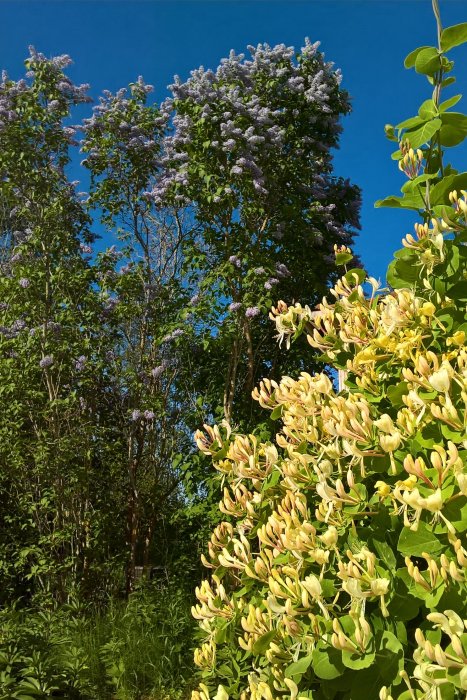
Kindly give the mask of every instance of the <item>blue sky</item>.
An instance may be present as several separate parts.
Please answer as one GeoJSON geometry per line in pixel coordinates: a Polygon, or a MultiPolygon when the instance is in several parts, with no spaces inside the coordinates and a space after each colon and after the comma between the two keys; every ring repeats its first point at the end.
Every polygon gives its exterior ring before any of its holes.
{"type": "MultiPolygon", "coordinates": [[[[353,113],[345,119],[340,150],[335,153],[335,172],[352,180],[363,189],[362,229],[356,247],[369,273],[384,279],[385,269],[404,234],[413,229],[413,214],[394,210],[374,209],[374,201],[390,194],[398,194],[404,179],[389,156],[394,146],[384,138],[384,123],[396,123],[415,114],[421,102],[430,97],[430,87],[425,78],[403,68],[403,59],[415,46],[435,44],[436,33],[430,0],[42,0],[0,0],[2,19],[0,26],[0,67],[7,69],[12,78],[20,78],[29,43],[48,56],[69,53],[75,61],[69,72],[74,82],[91,82],[91,95],[95,98],[105,89],[115,90],[130,83],[140,74],[156,87],[156,99],[160,101],[167,94],[166,87],[177,72],[183,79],[198,65],[215,68],[231,48],[241,52],[248,45],[263,42],[301,46],[305,36],[321,41],[321,49],[344,73],[343,85],[353,97],[353,113]]],[[[467,2],[463,0],[440,0],[443,26],[467,21],[467,2]]],[[[466,93],[467,73],[467,50],[466,46],[453,50],[457,83],[446,95],[466,93]]],[[[466,169],[466,144],[453,150],[452,163],[461,170],[466,169]]],[[[467,112],[466,98],[455,109],[467,112]]]]}

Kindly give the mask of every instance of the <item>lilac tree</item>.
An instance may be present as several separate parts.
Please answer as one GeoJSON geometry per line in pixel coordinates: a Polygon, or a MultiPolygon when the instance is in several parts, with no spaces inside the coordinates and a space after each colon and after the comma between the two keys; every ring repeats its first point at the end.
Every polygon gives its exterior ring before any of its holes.
{"type": "Polygon", "coordinates": [[[75,86],[63,72],[70,62],[68,55],[49,60],[31,48],[25,80],[13,81],[4,73],[0,85],[0,196],[3,208],[2,235],[2,274],[0,278],[0,371],[2,419],[0,449],[3,534],[1,539],[2,583],[4,590],[14,589],[52,595],[61,599],[72,580],[78,586],[104,558],[102,543],[96,533],[105,529],[99,513],[101,498],[97,493],[108,486],[110,474],[100,471],[101,463],[97,456],[103,435],[104,413],[98,401],[104,374],[105,336],[100,333],[99,319],[102,306],[95,286],[96,278],[88,257],[93,241],[89,220],[72,183],[68,182],[64,171],[69,161],[69,147],[74,143],[74,129],[64,125],[73,105],[89,101],[86,85],[75,86]]]}
{"type": "Polygon", "coordinates": [[[111,305],[104,324],[107,336],[113,338],[116,381],[111,389],[114,406],[114,421],[124,444],[118,459],[122,476],[127,548],[126,589],[128,593],[133,589],[136,564],[146,565],[155,559],[164,564],[172,547],[173,533],[167,525],[173,510],[180,506],[182,453],[185,457],[194,451],[187,426],[195,399],[189,365],[190,325],[184,311],[188,304],[189,292],[183,282],[182,261],[183,229],[178,211],[165,210],[159,213],[144,194],[162,167],[161,151],[168,118],[146,99],[153,88],[140,79],[115,94],[106,92],[94,109],[92,117],[84,120],[81,147],[86,156],[82,163],[89,171],[91,178],[89,209],[99,213],[107,235],[117,242],[101,256],[100,287],[111,305]]]}
{"type": "Polygon", "coordinates": [[[307,43],[298,53],[286,45],[249,47],[250,59],[232,52],[215,71],[198,68],[185,83],[177,78],[171,88],[172,96],[160,108],[172,125],[164,144],[163,167],[146,197],[162,210],[168,207],[184,208],[191,213],[194,232],[185,243],[185,271],[194,295],[193,310],[197,317],[205,354],[201,373],[210,412],[221,409],[228,420],[248,421],[251,410],[249,396],[256,380],[267,371],[279,374],[287,369],[287,359],[279,355],[268,338],[266,312],[276,298],[291,300],[302,294],[313,305],[323,296],[335,274],[333,247],[350,244],[358,226],[359,190],[347,181],[333,176],[331,148],[336,147],[341,129],[338,118],[351,110],[347,93],[340,88],[341,74],[325,61],[316,44],[307,43]]]}

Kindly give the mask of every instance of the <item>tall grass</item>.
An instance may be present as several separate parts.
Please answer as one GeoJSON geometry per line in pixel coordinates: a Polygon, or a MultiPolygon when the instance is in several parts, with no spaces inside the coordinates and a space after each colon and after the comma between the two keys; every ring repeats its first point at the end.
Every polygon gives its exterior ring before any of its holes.
{"type": "Polygon", "coordinates": [[[181,700],[188,695],[193,677],[192,652],[193,622],[190,613],[191,600],[186,593],[172,584],[162,589],[148,588],[136,592],[126,601],[112,601],[106,608],[97,610],[79,605],[70,605],[51,612],[13,609],[1,611],[0,654],[0,699],[48,697],[105,700],[181,700]]]}

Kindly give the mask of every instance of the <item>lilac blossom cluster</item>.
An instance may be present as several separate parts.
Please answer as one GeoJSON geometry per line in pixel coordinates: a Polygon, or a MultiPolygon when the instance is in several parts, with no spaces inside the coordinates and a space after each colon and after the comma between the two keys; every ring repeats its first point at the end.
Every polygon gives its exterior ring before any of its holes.
{"type": "Polygon", "coordinates": [[[175,329],[175,330],[163,337],[161,342],[164,343],[169,343],[176,339],[180,337],[184,334],[184,330],[182,329],[175,329]]]}
{"type": "Polygon", "coordinates": [[[193,145],[201,118],[208,123],[210,153],[218,151],[227,157],[227,166],[221,165],[214,185],[224,184],[224,194],[230,194],[232,189],[227,183],[229,177],[235,188],[240,186],[239,178],[250,182],[256,194],[265,197],[274,186],[268,166],[272,159],[289,154],[291,149],[298,155],[308,153],[312,160],[325,159],[330,145],[335,145],[340,129],[338,122],[339,114],[349,109],[345,94],[339,92],[340,72],[333,70],[332,63],[325,63],[318,49],[319,44],[308,41],[296,57],[294,48],[281,44],[271,48],[267,43],[248,47],[250,58],[232,51],[229,58],[223,59],[216,71],[200,68],[191,72],[190,78],[184,83],[176,75],[174,84],[170,86],[172,96],[161,105],[161,110],[168,118],[172,115],[173,132],[165,139],[164,172],[155,185],[150,195],[156,204],[163,205],[169,192],[179,203],[189,202],[187,190],[190,184],[188,151],[193,145]],[[303,134],[303,124],[314,124],[317,134],[315,139],[303,134]],[[181,103],[184,108],[174,114],[181,103]]]}
{"type": "Polygon", "coordinates": [[[50,367],[53,363],[53,356],[49,355],[45,355],[40,361],[39,364],[40,368],[44,369],[50,367]]]}
{"type": "Polygon", "coordinates": [[[144,412],[138,409],[133,409],[131,416],[131,420],[134,422],[138,422],[144,420],[149,422],[153,421],[155,417],[155,413],[151,410],[147,409],[144,412]]]}
{"type": "Polygon", "coordinates": [[[63,72],[72,62],[68,55],[57,56],[50,59],[30,45],[29,50],[29,56],[25,63],[27,67],[26,79],[16,81],[10,80],[6,71],[2,71],[2,78],[0,84],[0,133],[12,123],[18,120],[25,104],[29,101],[38,106],[37,88],[43,75],[47,75],[48,84],[47,92],[43,94],[44,100],[42,106],[44,113],[44,124],[47,120],[46,115],[50,117],[49,122],[60,128],[67,141],[73,138],[74,128],[70,126],[64,127],[59,126],[60,119],[68,113],[69,105],[91,102],[91,98],[87,94],[89,88],[88,84],[75,85],[63,72]]]}
{"type": "Polygon", "coordinates": [[[153,86],[146,84],[140,75],[136,82],[131,84],[129,88],[122,88],[114,94],[106,90],[99,99],[99,103],[93,109],[93,114],[90,118],[84,119],[81,128],[85,135],[81,143],[81,151],[87,155],[81,164],[100,173],[112,166],[113,157],[120,165],[122,152],[133,164],[139,155],[154,168],[158,163],[157,158],[160,147],[158,135],[166,129],[167,117],[156,110],[146,106],[147,95],[153,91],[153,86]],[[105,143],[101,137],[106,136],[105,143]]]}
{"type": "Polygon", "coordinates": [[[249,319],[251,319],[257,317],[260,313],[260,309],[257,307],[248,307],[245,312],[245,317],[249,319]]]}

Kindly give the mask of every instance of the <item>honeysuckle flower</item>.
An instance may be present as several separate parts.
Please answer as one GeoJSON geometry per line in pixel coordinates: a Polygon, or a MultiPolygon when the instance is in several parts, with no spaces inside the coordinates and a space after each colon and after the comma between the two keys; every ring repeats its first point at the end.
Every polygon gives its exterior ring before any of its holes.
{"type": "Polygon", "coordinates": [[[447,368],[443,367],[432,374],[428,379],[428,380],[431,385],[436,391],[445,393],[445,392],[449,391],[450,385],[450,377],[447,368]]]}
{"type": "Polygon", "coordinates": [[[401,432],[394,430],[391,434],[387,435],[379,434],[379,441],[382,448],[385,452],[391,453],[397,450],[401,444],[402,440],[401,432]]]}

